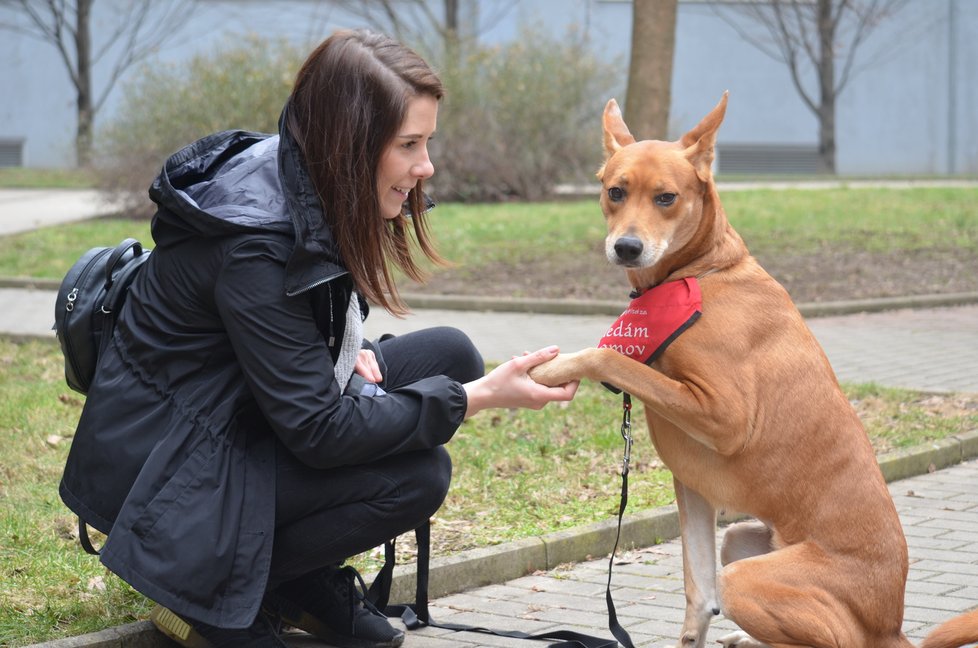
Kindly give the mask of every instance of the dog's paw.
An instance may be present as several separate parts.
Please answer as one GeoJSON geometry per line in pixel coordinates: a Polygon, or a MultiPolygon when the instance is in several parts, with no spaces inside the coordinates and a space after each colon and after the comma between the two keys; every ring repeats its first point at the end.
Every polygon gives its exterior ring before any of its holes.
{"type": "Polygon", "coordinates": [[[539,383],[551,387],[557,387],[582,377],[578,372],[575,359],[578,354],[560,354],[551,360],[532,368],[529,372],[530,378],[539,383]]]}
{"type": "Polygon", "coordinates": [[[719,638],[717,642],[725,648],[771,648],[766,644],[759,642],[742,631],[736,631],[719,638]]]}

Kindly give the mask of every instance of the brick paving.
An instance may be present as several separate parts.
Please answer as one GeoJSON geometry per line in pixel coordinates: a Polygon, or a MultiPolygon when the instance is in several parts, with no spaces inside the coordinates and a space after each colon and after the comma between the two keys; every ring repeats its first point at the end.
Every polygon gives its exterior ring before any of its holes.
{"type": "Polygon", "coordinates": [[[978,392],[978,304],[955,307],[912,310],[908,309],[840,316],[813,318],[807,320],[808,325],[824,348],[839,379],[844,381],[875,382],[883,385],[937,392],[978,392]]]}
{"type": "MultiPolygon", "coordinates": [[[[935,625],[959,613],[978,607],[978,461],[973,460],[939,471],[891,483],[890,488],[902,520],[909,547],[911,563],[906,593],[904,631],[915,644],[935,625]]],[[[544,631],[559,627],[610,638],[604,599],[608,561],[604,558],[436,599],[431,604],[431,615],[438,621],[528,632],[544,631]]],[[[674,646],[682,623],[684,603],[680,543],[676,540],[621,554],[613,572],[613,595],[619,619],[638,646],[659,647],[674,646]]],[[[468,633],[453,633],[432,627],[408,633],[405,648],[422,648],[544,645],[540,643],[468,633]]],[[[736,626],[720,616],[711,627],[708,644],[736,626]]],[[[314,646],[318,643],[296,638],[295,646],[314,646]]]]}

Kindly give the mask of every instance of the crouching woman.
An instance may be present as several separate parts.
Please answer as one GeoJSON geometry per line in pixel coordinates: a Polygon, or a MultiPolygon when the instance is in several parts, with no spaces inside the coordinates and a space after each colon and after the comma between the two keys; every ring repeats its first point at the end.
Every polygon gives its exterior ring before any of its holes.
{"type": "Polygon", "coordinates": [[[404,636],[364,600],[359,576],[342,562],[420,525],[441,506],[451,479],[451,462],[444,446],[466,418],[488,407],[531,407],[573,398],[577,384],[549,389],[530,380],[527,370],[557,355],[553,347],[515,358],[485,375],[482,357],[462,332],[439,327],[373,342],[363,340],[362,324],[370,302],[395,314],[407,312],[392,278],[396,268],[415,280],[424,278],[413,258],[411,237],[427,258],[440,261],[427,236],[424,181],[435,172],[427,151],[443,90],[438,78],[417,54],[386,37],[362,31],[342,31],[323,42],[301,67],[275,136],[230,130],[194,142],[168,159],[149,193],[158,208],[151,224],[155,248],[134,283],[100,363],[77,428],[59,492],[66,505],[107,537],[100,559],[111,570],[161,606],[153,613],[158,625],[185,647],[282,648],[273,621],[284,620],[338,646],[399,646],[404,636]]]}

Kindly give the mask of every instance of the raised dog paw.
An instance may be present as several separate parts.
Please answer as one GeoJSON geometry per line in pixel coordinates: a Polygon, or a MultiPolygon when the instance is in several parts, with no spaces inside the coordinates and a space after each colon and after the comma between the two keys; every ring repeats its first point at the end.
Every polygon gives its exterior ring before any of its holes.
{"type": "Polygon", "coordinates": [[[580,369],[577,364],[578,353],[563,353],[549,361],[532,368],[529,372],[529,376],[536,382],[553,387],[565,384],[581,378],[580,369]]]}
{"type": "Polygon", "coordinates": [[[719,638],[717,642],[725,648],[771,648],[766,644],[759,642],[751,637],[746,633],[742,631],[737,631],[719,638]]]}

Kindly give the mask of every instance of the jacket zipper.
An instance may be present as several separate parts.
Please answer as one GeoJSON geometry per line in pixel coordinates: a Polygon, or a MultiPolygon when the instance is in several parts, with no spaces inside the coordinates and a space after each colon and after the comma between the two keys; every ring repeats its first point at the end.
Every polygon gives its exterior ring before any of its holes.
{"type": "Polygon", "coordinates": [[[341,271],[341,272],[321,278],[297,289],[285,292],[287,296],[292,297],[307,291],[345,275],[348,274],[348,271],[341,271]]]}

